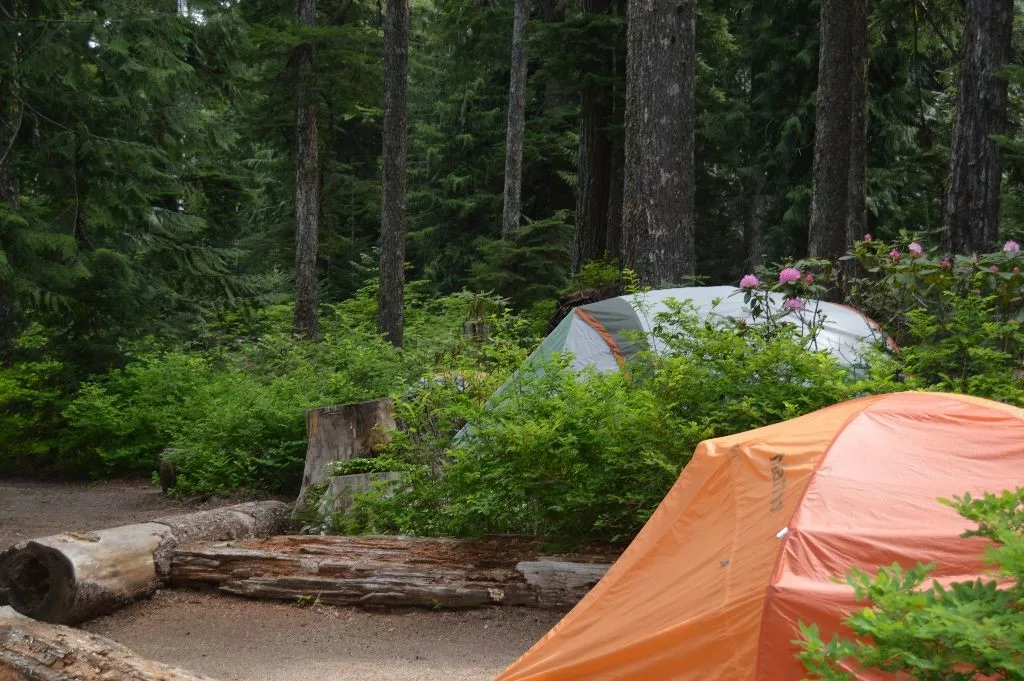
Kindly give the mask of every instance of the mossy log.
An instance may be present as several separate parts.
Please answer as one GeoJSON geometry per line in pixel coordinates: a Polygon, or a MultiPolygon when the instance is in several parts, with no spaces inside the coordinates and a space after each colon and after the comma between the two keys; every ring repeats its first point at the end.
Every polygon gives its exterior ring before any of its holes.
{"type": "Polygon", "coordinates": [[[614,558],[613,552],[551,556],[540,555],[540,543],[532,540],[427,538],[384,536],[333,537],[290,536],[234,542],[227,546],[195,547],[174,552],[171,567],[172,586],[214,586],[223,592],[250,597],[364,606],[415,606],[435,608],[469,608],[493,605],[513,605],[560,609],[571,607],[601,578],[614,558]]]}
{"type": "Polygon", "coordinates": [[[214,681],[210,678],[140,657],[127,648],[106,638],[66,626],[43,623],[19,615],[11,609],[0,607],[0,681],[214,681]]]}
{"type": "Polygon", "coordinates": [[[150,522],[86,532],[67,533],[19,542],[0,555],[0,585],[7,587],[10,604],[18,612],[40,621],[61,624],[74,624],[112,611],[136,599],[150,595],[168,581],[172,551],[189,542],[229,540],[278,534],[284,531],[290,522],[290,507],[282,502],[268,501],[242,504],[213,510],[156,519],[150,522]]]}

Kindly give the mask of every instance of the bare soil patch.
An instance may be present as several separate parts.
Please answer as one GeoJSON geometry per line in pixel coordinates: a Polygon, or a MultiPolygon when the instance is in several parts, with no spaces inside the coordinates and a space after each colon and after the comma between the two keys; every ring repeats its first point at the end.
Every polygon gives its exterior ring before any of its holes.
{"type": "MultiPolygon", "coordinates": [[[[380,681],[481,681],[495,677],[561,618],[560,613],[508,607],[454,612],[419,610],[364,611],[360,609],[247,600],[200,592],[169,590],[114,614],[88,622],[82,628],[120,642],[143,656],[229,681],[304,681],[308,679],[380,681]]],[[[68,531],[82,531],[142,521],[199,507],[170,501],[146,481],[119,481],[91,484],[44,483],[0,480],[0,551],[23,539],[68,531]]]]}

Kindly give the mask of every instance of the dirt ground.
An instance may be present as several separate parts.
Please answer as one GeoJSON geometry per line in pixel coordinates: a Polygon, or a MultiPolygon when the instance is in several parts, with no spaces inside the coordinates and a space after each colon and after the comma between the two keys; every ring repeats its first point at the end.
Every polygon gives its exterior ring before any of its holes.
{"type": "MultiPolygon", "coordinates": [[[[167,590],[117,613],[85,623],[82,628],[112,638],[144,656],[228,681],[303,681],[314,678],[329,681],[480,681],[491,679],[557,622],[561,614],[522,608],[502,608],[457,612],[410,610],[380,612],[325,606],[301,607],[296,604],[247,600],[191,591],[167,590]]],[[[60,532],[89,530],[142,521],[195,508],[170,502],[157,489],[144,482],[108,482],[91,485],[0,481],[0,551],[22,539],[60,532]]]]}

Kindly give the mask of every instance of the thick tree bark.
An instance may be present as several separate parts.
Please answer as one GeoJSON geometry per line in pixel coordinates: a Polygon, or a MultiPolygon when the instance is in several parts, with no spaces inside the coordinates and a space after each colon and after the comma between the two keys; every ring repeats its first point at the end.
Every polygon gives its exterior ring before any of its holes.
{"type": "Polygon", "coordinates": [[[943,246],[949,250],[962,253],[976,252],[994,244],[998,236],[998,220],[1002,174],[999,146],[990,137],[1004,132],[1007,118],[1007,81],[996,74],[1007,64],[1010,56],[1014,5],[1012,0],[967,0],[956,115],[950,152],[949,178],[943,201],[943,246]]]}
{"type": "Polygon", "coordinates": [[[623,211],[623,243],[626,265],[636,271],[641,283],[656,286],[674,284],[695,273],[694,139],[694,0],[631,0],[628,5],[627,86],[625,117],[625,177],[623,211]]]}
{"type": "Polygon", "coordinates": [[[150,522],[81,533],[68,533],[20,542],[0,554],[0,583],[8,587],[10,603],[17,611],[32,618],[59,624],[72,624],[111,612],[133,601],[151,594],[167,582],[172,552],[184,543],[200,541],[220,541],[277,534],[287,530],[291,508],[279,501],[249,503],[208,511],[156,519],[150,522]]]}
{"type": "Polygon", "coordinates": [[[393,413],[393,402],[389,399],[383,398],[364,402],[319,408],[307,411],[306,417],[308,444],[304,471],[298,499],[301,504],[309,487],[323,482],[326,478],[326,467],[330,462],[347,460],[357,457],[374,455],[380,446],[390,441],[390,433],[397,428],[393,413]]]}
{"type": "Polygon", "coordinates": [[[408,0],[388,0],[385,33],[383,152],[381,198],[380,277],[379,300],[379,328],[394,346],[400,347],[403,341],[404,321],[404,274],[406,231],[405,212],[406,180],[406,133],[409,13],[408,0]]]}
{"type": "MultiPolygon", "coordinates": [[[[318,337],[317,281],[319,186],[318,135],[315,87],[316,83],[316,48],[311,42],[304,42],[295,48],[293,53],[298,85],[295,126],[296,140],[296,181],[294,202],[296,242],[296,302],[293,326],[296,334],[312,339],[318,337]]],[[[297,19],[303,28],[315,26],[316,0],[297,0],[297,19]]]]}
{"type": "Polygon", "coordinates": [[[612,261],[621,265],[622,261],[622,233],[623,211],[624,171],[624,147],[622,143],[613,143],[612,147],[607,214],[607,230],[605,242],[607,252],[609,257],[612,261]]]}
{"type": "MultiPolygon", "coordinates": [[[[576,207],[576,232],[572,257],[571,271],[576,273],[585,262],[601,257],[607,248],[609,193],[611,179],[612,143],[608,131],[612,115],[612,103],[607,88],[594,84],[588,84],[582,91],[580,105],[580,127],[578,153],[578,185],[576,207]]],[[[607,13],[611,6],[611,0],[581,0],[581,10],[584,16],[607,13]]]]}
{"type": "Polygon", "coordinates": [[[868,129],[868,96],[869,92],[868,69],[869,36],[868,31],[868,9],[866,0],[850,0],[851,10],[850,38],[851,42],[852,70],[850,85],[850,167],[847,186],[847,212],[844,251],[867,232],[867,209],[868,129]]]}
{"type": "Polygon", "coordinates": [[[301,598],[315,599],[324,604],[374,606],[411,606],[437,608],[467,608],[494,605],[513,605],[558,608],[572,607],[603,576],[615,556],[609,553],[562,556],[541,556],[539,541],[507,539],[464,539],[381,536],[342,537],[322,536],[293,536],[241,542],[222,548],[196,548],[177,552],[172,562],[172,583],[181,586],[215,585],[222,591],[243,596],[294,601],[301,598]]]}
{"type": "Polygon", "coordinates": [[[529,0],[514,0],[514,17],[508,106],[503,214],[502,223],[502,238],[508,238],[518,230],[521,210],[522,162],[525,125],[525,106],[527,67],[527,58],[525,46],[529,0]]]}
{"type": "Polygon", "coordinates": [[[66,626],[44,623],[20,616],[5,608],[0,608],[0,681],[213,681],[211,678],[140,657],[129,649],[109,639],[66,626]]]}
{"type": "Polygon", "coordinates": [[[811,217],[808,235],[809,256],[834,259],[846,252],[847,210],[851,162],[851,83],[854,76],[852,23],[854,14],[851,0],[823,0],[820,15],[820,43],[814,152],[811,217]]]}

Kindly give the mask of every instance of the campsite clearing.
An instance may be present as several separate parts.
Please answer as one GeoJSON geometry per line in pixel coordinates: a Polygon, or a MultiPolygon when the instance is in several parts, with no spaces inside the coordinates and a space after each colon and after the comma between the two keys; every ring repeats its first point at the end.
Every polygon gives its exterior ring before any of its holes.
{"type": "MultiPolygon", "coordinates": [[[[370,612],[351,608],[254,601],[190,591],[167,590],[114,614],[85,623],[82,628],[120,642],[142,656],[207,674],[223,681],[297,681],[313,678],[413,681],[418,680],[473,681],[493,678],[560,619],[562,613],[523,608],[507,608],[452,612],[409,610],[370,612]]],[[[142,481],[83,484],[0,481],[0,549],[30,537],[123,524],[195,509],[170,502],[155,487],[142,481]]]]}

